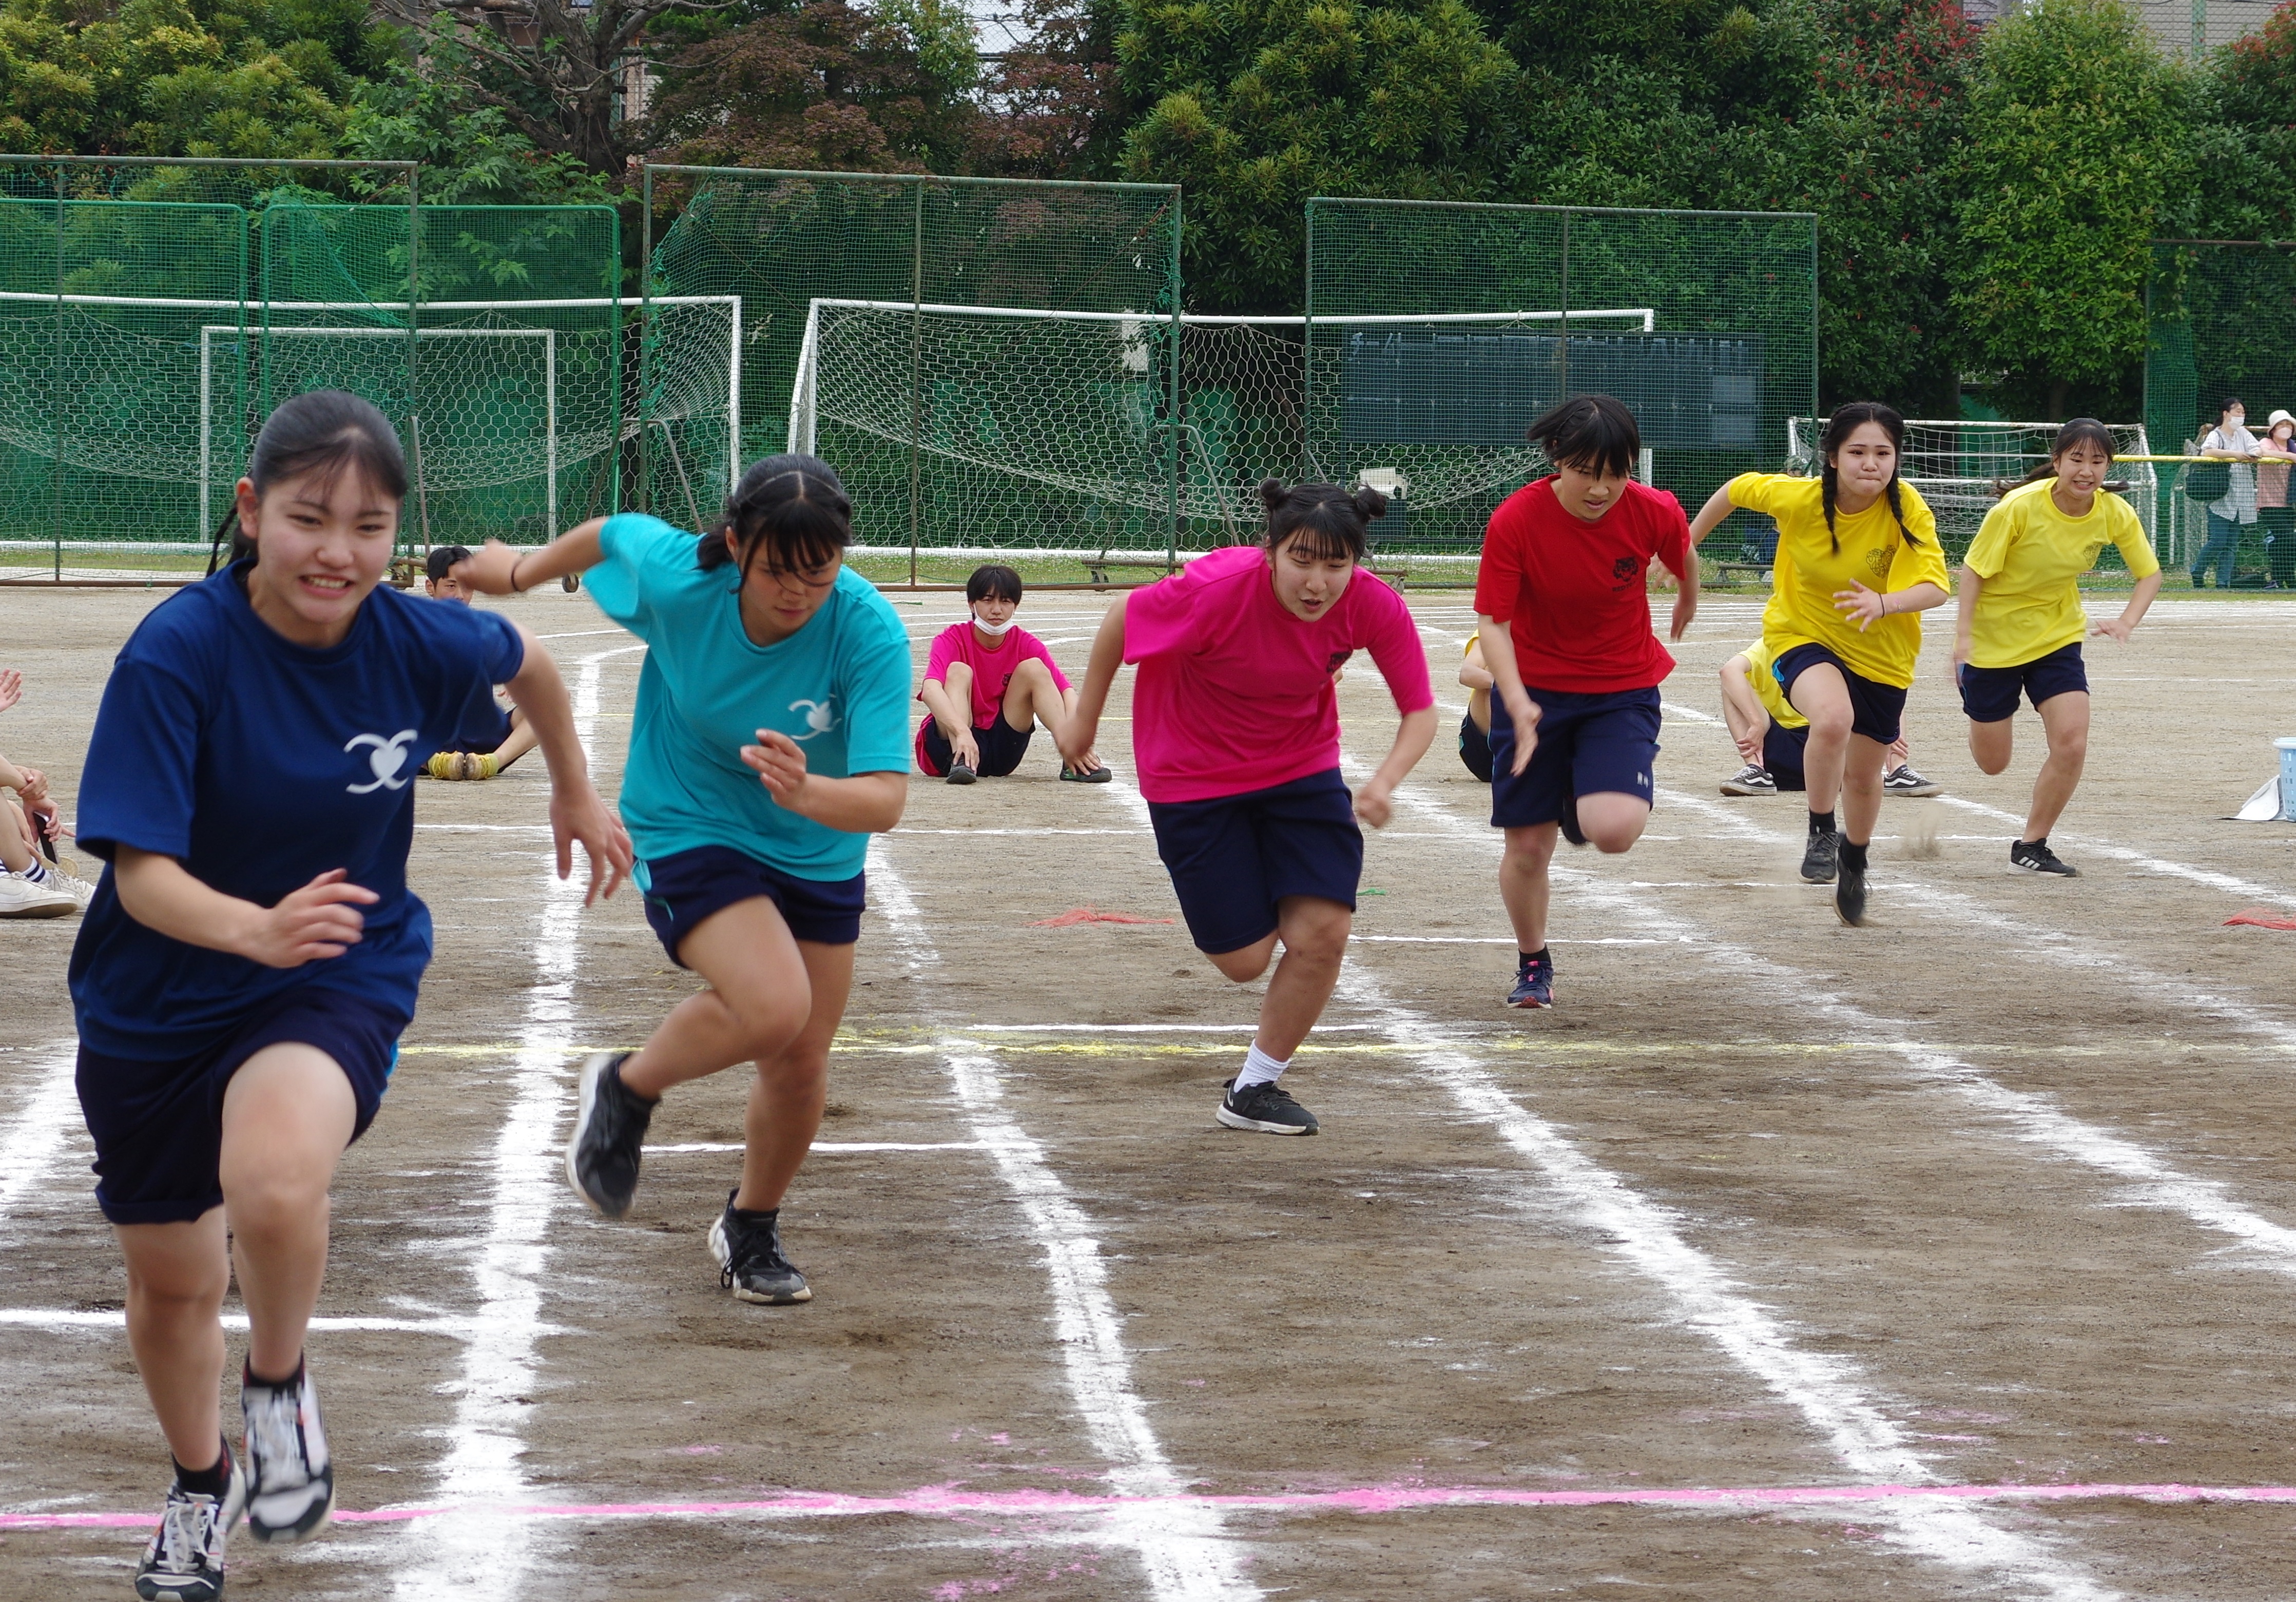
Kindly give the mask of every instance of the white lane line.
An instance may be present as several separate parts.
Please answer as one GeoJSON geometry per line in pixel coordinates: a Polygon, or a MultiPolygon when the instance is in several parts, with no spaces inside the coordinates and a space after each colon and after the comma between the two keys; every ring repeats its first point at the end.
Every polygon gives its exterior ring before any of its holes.
{"type": "MultiPolygon", "coordinates": [[[[1867,1480],[1909,1484],[1935,1483],[1937,1477],[1899,1427],[1870,1399],[1861,1367],[1840,1356],[1798,1349],[1792,1331],[1766,1307],[1748,1297],[1724,1267],[1683,1238],[1674,1211],[1653,1202],[1586,1156],[1552,1125],[1518,1105],[1482,1062],[1459,1050],[1422,1043],[1434,1025],[1390,998],[1371,974],[1350,967],[1341,987],[1349,998],[1384,1015],[1393,1043],[1413,1048],[1429,1081],[1444,1089],[1465,1115],[1491,1126],[1507,1145],[1533,1163],[1587,1229],[1671,1300],[1681,1323],[1695,1330],[1804,1417],[1849,1471],[1867,1480]]],[[[1990,1524],[1974,1509],[1941,1499],[1912,1500],[1875,1512],[1898,1547],[1957,1570],[1979,1569],[2062,1602],[2093,1602],[2117,1595],[2057,1559],[2040,1542],[1990,1524]]],[[[1423,800],[1398,798],[1406,805],[1464,829],[1472,826],[1423,800]]]]}
{"type": "MultiPolygon", "coordinates": [[[[983,1141],[970,1141],[923,1143],[900,1142],[814,1142],[809,1148],[809,1155],[862,1153],[986,1150],[983,1141]]],[[[647,1157],[671,1154],[746,1152],[746,1142],[699,1142],[644,1146],[644,1155],[647,1157]]]]}
{"type": "Polygon", "coordinates": [[[4,1223],[46,1181],[50,1171],[63,1152],[79,1110],[75,1081],[78,1040],[69,1039],[52,1043],[34,1060],[32,1081],[16,1093],[22,1097],[19,1110],[0,1132],[0,1223],[4,1223]]]}
{"type": "MultiPolygon", "coordinates": [[[[562,1198],[559,1153],[553,1149],[568,1088],[564,1042],[576,1022],[571,995],[587,866],[578,850],[573,875],[562,882],[552,867],[542,875],[542,908],[532,948],[537,981],[529,990],[519,1050],[511,1068],[514,1096],[490,1153],[493,1184],[484,1235],[475,1243],[472,1272],[480,1307],[470,1317],[481,1332],[464,1347],[447,1451],[439,1467],[435,1494],[441,1501],[480,1504],[519,1499],[529,1493],[520,1464],[541,1334],[541,1285],[549,1253],[546,1225],[562,1198]]],[[[449,1515],[423,1527],[421,1550],[397,1565],[396,1594],[410,1602],[465,1597],[478,1602],[520,1595],[535,1539],[527,1525],[505,1528],[478,1515],[449,1515]]],[[[594,743],[604,661],[644,649],[627,645],[581,658],[572,695],[576,729],[595,773],[594,743]]]]}
{"type": "MultiPolygon", "coordinates": [[[[2218,871],[2155,856],[2142,850],[2116,844],[2099,836],[2060,831],[2052,837],[2072,848],[2136,867],[2150,874],[2180,878],[2251,900],[2296,907],[2296,891],[2284,887],[2268,886],[2218,871]]],[[[2001,820],[2021,831],[2025,816],[1964,798],[1948,795],[1937,798],[1951,807],[2001,820]]]]}
{"type": "MultiPolygon", "coordinates": [[[[996,1059],[972,1042],[952,1038],[943,1047],[943,1065],[976,1139],[986,1146],[1044,1253],[1053,1294],[1054,1330],[1062,1347],[1070,1392],[1095,1451],[1110,1465],[1109,1483],[1120,1495],[1154,1499],[1185,1495],[1190,1483],[1169,1461],[1148,1421],[1145,1403],[1136,1391],[1094,1220],[1075,1203],[1038,1144],[1006,1110],[996,1059]]],[[[1264,1594],[1247,1576],[1242,1557],[1225,1535],[1223,1513],[1202,1504],[1148,1502],[1124,1507],[1108,1515],[1108,1532],[1137,1552],[1157,1602],[1247,1602],[1264,1594]]],[[[872,851],[868,883],[913,973],[938,968],[939,961],[914,900],[881,846],[872,851]]]]}

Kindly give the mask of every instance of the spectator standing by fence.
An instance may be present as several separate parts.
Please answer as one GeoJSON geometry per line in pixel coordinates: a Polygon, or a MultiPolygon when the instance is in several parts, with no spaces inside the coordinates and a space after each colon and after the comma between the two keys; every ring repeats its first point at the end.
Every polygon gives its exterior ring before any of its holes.
{"type": "MultiPolygon", "coordinates": [[[[2218,422],[2202,442],[2198,455],[2227,459],[2226,494],[2206,505],[2208,539],[2194,561],[2191,575],[2194,589],[2204,587],[2204,576],[2212,560],[2217,563],[2218,588],[2232,586],[2241,528],[2258,521],[2257,471],[2247,463],[2258,452],[2258,440],[2245,427],[2244,404],[2238,398],[2228,398],[2220,407],[2218,422]]],[[[2195,465],[2187,472],[2204,471],[2195,465]]]]}
{"type": "Polygon", "coordinates": [[[2296,509],[2290,505],[2288,490],[2290,469],[2285,459],[2276,463],[2272,458],[2296,458],[2296,416],[2283,408],[2270,413],[2267,434],[2259,443],[2259,454],[2267,459],[2256,466],[2259,521],[2263,526],[2267,551],[2269,587],[2279,588],[2296,585],[2296,509]]]}

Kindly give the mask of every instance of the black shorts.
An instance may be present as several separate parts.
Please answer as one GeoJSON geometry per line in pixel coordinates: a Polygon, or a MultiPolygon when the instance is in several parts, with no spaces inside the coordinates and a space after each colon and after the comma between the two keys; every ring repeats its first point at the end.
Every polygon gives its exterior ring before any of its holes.
{"type": "Polygon", "coordinates": [[[647,920],[673,961],[685,967],[678,950],[684,940],[708,917],[733,904],[761,897],[773,902],[797,941],[830,945],[856,944],[865,904],[865,872],[840,881],[817,881],[794,876],[736,850],[721,846],[704,846],[637,863],[636,873],[647,920]]]}
{"type": "Polygon", "coordinates": [[[1988,723],[2007,719],[2014,716],[2021,690],[2037,711],[2046,700],[2068,692],[2088,690],[2081,645],[2078,641],[2023,664],[2001,668],[1982,668],[1964,663],[1959,670],[1959,686],[1964,711],[1973,722],[1988,723]]]}
{"type": "Polygon", "coordinates": [[[1808,738],[1807,726],[1785,729],[1773,719],[1764,737],[1763,765],[1781,792],[1806,792],[1807,786],[1803,767],[1808,738]]]}
{"type": "Polygon", "coordinates": [[[219,1170],[222,1111],[226,1091],[234,1072],[261,1050],[284,1042],[308,1046],[324,1053],[342,1070],[354,1093],[357,1111],[352,1139],[364,1133],[376,1114],[397,1060],[398,1039],[409,1020],[396,1011],[349,993],[306,986],[286,992],[249,1017],[226,1039],[182,1057],[153,1061],[113,1057],[79,1047],[75,1081],[94,1147],[97,1202],[109,1222],[127,1225],[193,1221],[223,1203],[219,1170]]]}
{"type": "Polygon", "coordinates": [[[1805,670],[1822,662],[1833,666],[1841,675],[1847,686],[1852,710],[1852,733],[1887,746],[1900,738],[1903,711],[1908,689],[1882,684],[1855,673],[1831,648],[1812,642],[1792,648],[1775,659],[1772,673],[1790,701],[1792,684],[1805,670]]]}
{"type": "Polygon", "coordinates": [[[1521,775],[1512,774],[1513,725],[1504,706],[1495,706],[1490,740],[1494,776],[1491,823],[1497,827],[1520,827],[1560,821],[1580,795],[1605,793],[1631,793],[1649,804],[1654,798],[1654,759],[1660,748],[1660,696],[1655,686],[1615,692],[1570,693],[1528,687],[1528,694],[1541,711],[1534,750],[1521,775]]]}
{"type": "Polygon", "coordinates": [[[1167,867],[1192,938],[1198,949],[1215,955],[1250,946],[1277,931],[1279,900],[1292,895],[1316,896],[1354,910],[1363,858],[1363,838],[1353,814],[1351,795],[1336,768],[1277,785],[1234,795],[1192,801],[1148,803],[1160,857],[1167,867]]]}
{"type": "MultiPolygon", "coordinates": [[[[984,777],[1006,776],[1015,770],[1029,749],[1034,730],[1017,730],[1001,715],[988,726],[973,727],[980,760],[976,774],[984,777]]],[[[914,741],[914,754],[920,771],[929,777],[945,777],[954,752],[934,718],[928,716],[922,722],[914,741]]]]}
{"type": "Polygon", "coordinates": [[[1471,714],[1464,714],[1459,729],[1458,750],[1464,765],[1472,776],[1486,785],[1493,782],[1491,745],[1488,734],[1475,723],[1471,714]]]}

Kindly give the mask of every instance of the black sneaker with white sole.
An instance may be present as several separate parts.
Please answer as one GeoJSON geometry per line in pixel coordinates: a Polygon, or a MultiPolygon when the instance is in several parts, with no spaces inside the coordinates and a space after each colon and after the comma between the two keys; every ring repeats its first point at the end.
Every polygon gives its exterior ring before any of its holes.
{"type": "Polygon", "coordinates": [[[1901,764],[1884,774],[1882,786],[1884,795],[1911,798],[1926,798],[1941,794],[1943,787],[1941,784],[1921,776],[1907,764],[1901,764]]]}
{"type": "Polygon", "coordinates": [[[296,1543],[313,1538],[329,1520],[334,1496],[331,1458],[314,1386],[306,1367],[289,1383],[272,1386],[244,1376],[242,1395],[248,1474],[247,1512],[250,1534],[265,1543],[296,1543]]]}
{"type": "Polygon", "coordinates": [[[812,1294],[804,1275],[783,1257],[778,1236],[778,1212],[743,1212],[734,1207],[739,1188],[730,1192],[726,1207],[709,1231],[709,1247],[720,1269],[720,1284],[740,1300],[759,1304],[782,1305],[809,1302],[812,1294]]]}
{"type": "Polygon", "coordinates": [[[1746,765],[1734,776],[1720,783],[1720,793],[1732,796],[1773,795],[1778,792],[1775,779],[1762,767],[1751,763],[1746,765]]]}
{"type": "Polygon", "coordinates": [[[570,1182],[596,1212],[618,1220],[628,1212],[637,1183],[644,1140],[655,1104],[624,1087],[619,1071],[631,1053],[596,1053],[586,1058],[581,1070],[577,1115],[564,1160],[570,1182]]]}
{"type": "Polygon", "coordinates": [[[2016,871],[2069,877],[2079,876],[2079,870],[2057,858],[2048,846],[2046,838],[2034,842],[2019,841],[2013,843],[2010,852],[2010,867],[2016,871]]]}
{"type": "Polygon", "coordinates": [[[1834,908],[1841,922],[1849,926],[1861,926],[1865,924],[1867,900],[1866,869],[1843,863],[1839,866],[1833,897],[1834,908]]]}
{"type": "Polygon", "coordinates": [[[179,1483],[171,1485],[162,1510],[160,1526],[148,1544],[135,1575],[135,1590],[144,1602],[217,1602],[224,1589],[226,1537],[246,1507],[247,1480],[237,1460],[226,1450],[224,1456],[229,1466],[228,1488],[221,1498],[188,1491],[179,1483]]]}
{"type": "Polygon", "coordinates": [[[1307,1136],[1317,1133],[1318,1121],[1275,1081],[1258,1084],[1238,1091],[1233,1080],[1224,1081],[1224,1097],[1215,1114],[1218,1121],[1228,1128],[1286,1136],[1307,1136]]]}
{"type": "Polygon", "coordinates": [[[1838,870],[1839,835],[1837,831],[1825,830],[1810,834],[1808,837],[1804,857],[1800,867],[1800,875],[1806,881],[1815,883],[1833,883],[1838,870]]]}

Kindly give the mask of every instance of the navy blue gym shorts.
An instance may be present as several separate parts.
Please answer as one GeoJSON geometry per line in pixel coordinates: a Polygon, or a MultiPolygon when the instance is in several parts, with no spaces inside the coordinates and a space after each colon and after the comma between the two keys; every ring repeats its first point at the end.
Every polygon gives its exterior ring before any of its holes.
{"type": "Polygon", "coordinates": [[[96,1151],[97,1200],[108,1221],[126,1225],[193,1221],[223,1203],[219,1172],[222,1111],[226,1091],[236,1071],[265,1047],[287,1043],[308,1046],[332,1058],[348,1080],[357,1105],[353,1140],[366,1130],[377,1113],[397,1059],[397,1041],[409,1019],[362,996],[303,985],[271,1000],[225,1039],[179,1057],[151,1061],[113,1057],[79,1047],[76,1076],[78,1092],[96,1151]]]}
{"type": "Polygon", "coordinates": [[[1908,689],[1880,683],[1855,673],[1834,651],[1822,645],[1810,643],[1793,647],[1777,657],[1773,664],[1773,674],[1791,702],[1792,686],[1802,672],[1820,663],[1832,664],[1841,675],[1848,688],[1852,711],[1851,732],[1886,746],[1898,740],[1908,689]]]}
{"type": "Polygon", "coordinates": [[[1166,865],[1194,945],[1207,953],[1218,954],[1250,946],[1277,931],[1279,900],[1289,896],[1312,896],[1355,909],[1364,852],[1363,836],[1353,814],[1351,795],[1337,767],[1264,789],[1198,801],[1148,803],[1160,857],[1166,865]]]}
{"type": "Polygon", "coordinates": [[[1765,735],[1763,765],[1781,792],[1806,792],[1804,765],[1808,737],[1807,726],[1786,729],[1773,720],[1765,735]]]}
{"type": "Polygon", "coordinates": [[[740,901],[762,897],[774,902],[795,940],[828,945],[849,945],[857,942],[861,917],[865,907],[865,873],[834,881],[814,881],[791,875],[734,849],[712,844],[638,862],[636,871],[647,920],[673,961],[685,966],[677,951],[684,940],[709,916],[740,901]]]}
{"type": "MultiPolygon", "coordinates": [[[[1458,749],[1463,764],[1473,777],[1485,784],[1493,783],[1492,756],[1489,735],[1475,723],[1471,713],[1462,715],[1458,738],[1458,749]]],[[[1504,707],[1495,709],[1503,715],[1504,707]]]]}
{"type": "Polygon", "coordinates": [[[1493,777],[1492,825],[1504,829],[1560,822],[1581,795],[1606,793],[1634,793],[1649,805],[1654,799],[1654,759],[1660,748],[1660,696],[1655,686],[1614,692],[1571,693],[1526,687],[1541,713],[1531,758],[1520,776],[1513,774],[1514,730],[1504,704],[1495,705],[1490,736],[1493,777]]]}
{"type": "Polygon", "coordinates": [[[1982,668],[1965,663],[1959,669],[1959,688],[1965,713],[1973,722],[1988,723],[2008,719],[2015,714],[2021,689],[2037,711],[2045,702],[2062,693],[2088,691],[2081,644],[2075,642],[2026,663],[2004,668],[1982,668]]]}

